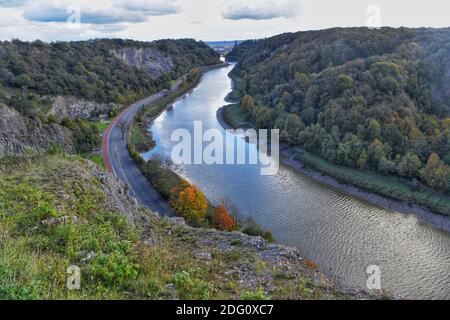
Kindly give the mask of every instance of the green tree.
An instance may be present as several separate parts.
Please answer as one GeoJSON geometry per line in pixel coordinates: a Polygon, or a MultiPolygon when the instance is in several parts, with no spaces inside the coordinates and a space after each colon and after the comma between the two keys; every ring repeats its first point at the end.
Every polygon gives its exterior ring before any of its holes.
{"type": "Polygon", "coordinates": [[[398,170],[400,175],[405,177],[409,177],[411,178],[416,177],[422,165],[422,164],[418,156],[413,152],[407,152],[400,162],[398,170]]]}
{"type": "Polygon", "coordinates": [[[240,105],[242,110],[249,118],[253,118],[255,111],[255,106],[253,98],[249,95],[245,95],[241,100],[241,101],[240,105]]]}

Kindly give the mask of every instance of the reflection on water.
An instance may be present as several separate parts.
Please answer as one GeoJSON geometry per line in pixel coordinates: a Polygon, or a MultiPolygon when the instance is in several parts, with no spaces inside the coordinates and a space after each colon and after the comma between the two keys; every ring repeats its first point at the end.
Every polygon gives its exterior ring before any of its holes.
{"type": "MultiPolygon", "coordinates": [[[[278,242],[296,247],[309,259],[316,261],[325,274],[344,285],[366,287],[366,267],[370,265],[381,266],[382,286],[392,292],[413,298],[439,298],[450,299],[450,287],[448,282],[450,271],[450,234],[422,223],[413,216],[382,209],[324,186],[283,165],[276,176],[261,176],[258,165],[189,165],[180,167],[180,173],[202,189],[211,201],[217,203],[223,197],[231,200],[243,215],[252,215],[261,226],[271,230],[278,242]]],[[[192,130],[194,121],[203,121],[203,128],[221,128],[216,118],[216,110],[225,104],[224,98],[231,89],[231,82],[227,75],[232,67],[211,71],[205,75],[199,87],[188,96],[174,104],[173,108],[156,119],[151,128],[158,145],[147,157],[154,153],[169,155],[173,144],[170,140],[173,130],[181,128],[192,130]]],[[[252,144],[246,148],[256,148],[252,144]]]]}

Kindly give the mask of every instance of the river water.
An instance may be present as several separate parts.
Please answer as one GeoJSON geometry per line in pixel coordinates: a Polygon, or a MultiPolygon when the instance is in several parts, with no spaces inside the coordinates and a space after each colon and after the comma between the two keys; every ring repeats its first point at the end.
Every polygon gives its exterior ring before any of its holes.
{"type": "MultiPolygon", "coordinates": [[[[263,228],[270,229],[279,243],[297,247],[305,257],[318,263],[321,271],[342,286],[366,288],[367,280],[366,268],[372,264],[380,267],[382,288],[396,294],[415,299],[450,299],[450,234],[421,222],[414,216],[383,209],[323,185],[287,167],[281,166],[277,176],[261,176],[259,165],[181,165],[177,171],[201,189],[213,203],[218,203],[223,198],[230,200],[243,216],[251,215],[263,228]]],[[[231,81],[228,76],[233,66],[210,71],[205,74],[200,84],[193,92],[177,102],[153,122],[150,129],[158,146],[143,157],[148,158],[156,153],[169,157],[176,142],[171,142],[172,131],[183,127],[193,133],[194,121],[202,121],[203,129],[217,128],[223,131],[216,117],[217,109],[226,104],[224,99],[231,90],[231,81]]],[[[245,144],[248,149],[257,147],[237,138],[234,143],[245,144]]]]}

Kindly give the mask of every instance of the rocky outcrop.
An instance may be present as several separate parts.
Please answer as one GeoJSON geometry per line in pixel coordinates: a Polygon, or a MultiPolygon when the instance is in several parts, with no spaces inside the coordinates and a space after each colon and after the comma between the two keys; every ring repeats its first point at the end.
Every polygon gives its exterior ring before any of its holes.
{"type": "Polygon", "coordinates": [[[49,114],[57,116],[62,119],[65,118],[70,117],[74,119],[78,118],[87,119],[91,118],[100,114],[106,114],[119,106],[114,104],[98,103],[84,100],[73,97],[67,96],[58,96],[54,102],[51,109],[50,108],[49,114]]]}
{"type": "Polygon", "coordinates": [[[146,71],[150,75],[153,80],[161,76],[162,74],[170,72],[174,69],[174,65],[171,59],[161,52],[157,50],[148,48],[125,48],[121,49],[113,50],[113,54],[127,65],[146,71]]]}
{"type": "Polygon", "coordinates": [[[58,143],[67,153],[75,153],[75,148],[72,139],[72,132],[68,129],[62,126],[55,124],[43,124],[39,118],[24,117],[14,109],[0,103],[0,157],[10,153],[20,154],[30,150],[40,151],[47,150],[52,143],[58,143]]]}

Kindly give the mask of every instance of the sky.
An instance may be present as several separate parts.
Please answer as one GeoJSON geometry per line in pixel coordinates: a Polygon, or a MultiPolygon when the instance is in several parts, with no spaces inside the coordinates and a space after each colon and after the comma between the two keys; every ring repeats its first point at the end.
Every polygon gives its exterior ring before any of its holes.
{"type": "Polygon", "coordinates": [[[205,41],[258,39],[272,36],[280,33],[322,29],[333,27],[373,26],[410,27],[450,27],[450,0],[271,0],[76,0],[0,0],[0,40],[20,39],[29,41],[39,39],[44,41],[83,40],[95,38],[124,38],[148,41],[164,38],[192,38],[205,41]]]}

